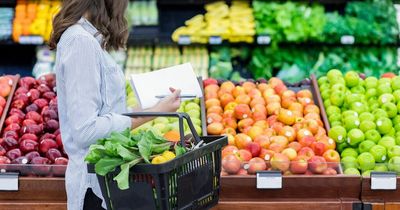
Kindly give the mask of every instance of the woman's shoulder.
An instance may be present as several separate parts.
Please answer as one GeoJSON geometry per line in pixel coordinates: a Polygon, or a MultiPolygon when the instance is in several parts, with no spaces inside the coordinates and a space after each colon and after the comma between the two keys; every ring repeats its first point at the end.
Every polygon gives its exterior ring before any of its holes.
{"type": "Polygon", "coordinates": [[[73,42],[77,42],[79,44],[88,44],[94,46],[99,45],[98,47],[100,47],[100,46],[97,41],[93,36],[82,27],[78,24],[77,24],[70,26],[62,35],[59,42],[57,47],[60,48],[64,46],[70,46],[73,42]]]}

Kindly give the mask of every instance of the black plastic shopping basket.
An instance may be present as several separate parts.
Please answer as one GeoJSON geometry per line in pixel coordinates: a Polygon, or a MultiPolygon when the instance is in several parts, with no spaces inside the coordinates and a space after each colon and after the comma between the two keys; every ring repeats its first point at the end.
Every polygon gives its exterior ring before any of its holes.
{"type": "MultiPolygon", "coordinates": [[[[147,210],[160,209],[164,210],[181,209],[208,209],[218,204],[220,185],[221,159],[221,148],[227,144],[227,138],[222,136],[217,136],[199,137],[188,115],[184,113],[135,113],[126,115],[132,117],[178,117],[181,140],[181,144],[184,145],[184,137],[183,120],[186,120],[191,131],[196,144],[205,143],[196,149],[190,151],[181,156],[163,164],[156,165],[148,164],[138,164],[130,169],[129,180],[129,189],[125,190],[120,190],[113,179],[119,172],[119,167],[115,172],[111,172],[104,176],[97,175],[103,196],[106,202],[108,210],[147,210]]],[[[94,165],[90,164],[88,166],[89,173],[94,173],[94,165]]]]}

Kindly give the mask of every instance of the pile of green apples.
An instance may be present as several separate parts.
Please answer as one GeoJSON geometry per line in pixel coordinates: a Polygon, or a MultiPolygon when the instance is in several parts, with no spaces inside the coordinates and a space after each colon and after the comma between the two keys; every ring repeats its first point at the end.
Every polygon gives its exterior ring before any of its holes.
{"type": "Polygon", "coordinates": [[[341,154],[341,160],[345,174],[369,176],[372,171],[393,171],[400,174],[400,77],[396,76],[389,78],[382,78],[368,77],[363,80],[357,72],[349,71],[343,75],[341,71],[333,69],[329,71],[326,76],[320,77],[318,80],[320,91],[331,128],[328,133],[329,137],[336,141],[337,145],[337,149],[341,154]]]}
{"type": "Polygon", "coordinates": [[[127,107],[133,108],[134,107],[138,106],[138,102],[134,92],[131,87],[129,81],[126,81],[126,96],[127,94],[126,101],[127,107]]]}
{"type": "MultiPolygon", "coordinates": [[[[162,136],[168,132],[173,130],[179,132],[179,123],[178,118],[174,117],[158,117],[151,121],[150,121],[135,129],[133,132],[137,132],[141,130],[146,130],[151,129],[157,133],[162,136]]],[[[187,101],[182,101],[180,107],[176,112],[183,112],[188,114],[195,128],[196,132],[200,135],[202,134],[201,115],[200,102],[199,98],[187,101]]],[[[184,131],[185,135],[192,134],[186,121],[184,121],[184,131]]]]}

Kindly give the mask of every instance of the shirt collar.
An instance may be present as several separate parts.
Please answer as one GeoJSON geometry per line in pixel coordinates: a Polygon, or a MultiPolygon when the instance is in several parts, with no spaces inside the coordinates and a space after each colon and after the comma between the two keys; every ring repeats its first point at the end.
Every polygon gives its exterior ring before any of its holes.
{"type": "Polygon", "coordinates": [[[96,40],[101,44],[102,44],[103,40],[103,36],[89,21],[85,18],[83,17],[82,16],[78,22],[78,24],[79,24],[88,32],[92,35],[93,35],[96,40]]]}

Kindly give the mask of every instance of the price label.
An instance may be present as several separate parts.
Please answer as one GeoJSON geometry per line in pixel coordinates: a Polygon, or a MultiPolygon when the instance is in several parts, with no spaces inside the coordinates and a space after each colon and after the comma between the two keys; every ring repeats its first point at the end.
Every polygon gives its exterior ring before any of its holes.
{"type": "Polygon", "coordinates": [[[341,37],[341,44],[347,45],[351,45],[355,43],[355,37],[351,35],[345,35],[341,37]]]}
{"type": "Polygon", "coordinates": [[[0,191],[17,191],[19,190],[18,173],[0,173],[0,191]]]}
{"type": "Polygon", "coordinates": [[[280,171],[258,171],[256,177],[257,189],[282,189],[282,176],[280,171]]]}
{"type": "Polygon", "coordinates": [[[31,45],[41,45],[45,42],[44,41],[43,37],[39,36],[20,36],[19,41],[20,44],[31,45]]]}
{"type": "Polygon", "coordinates": [[[271,42],[271,37],[267,35],[259,35],[257,38],[257,44],[262,45],[269,45],[271,42]]]}
{"type": "Polygon", "coordinates": [[[222,42],[222,38],[219,36],[210,36],[209,39],[209,44],[212,45],[220,45],[222,42]]]}
{"type": "Polygon", "coordinates": [[[191,43],[191,41],[190,36],[185,35],[181,35],[178,40],[178,44],[181,45],[190,45],[191,43]]]}
{"type": "Polygon", "coordinates": [[[371,190],[396,190],[397,188],[397,174],[394,172],[371,172],[371,190]]]}

